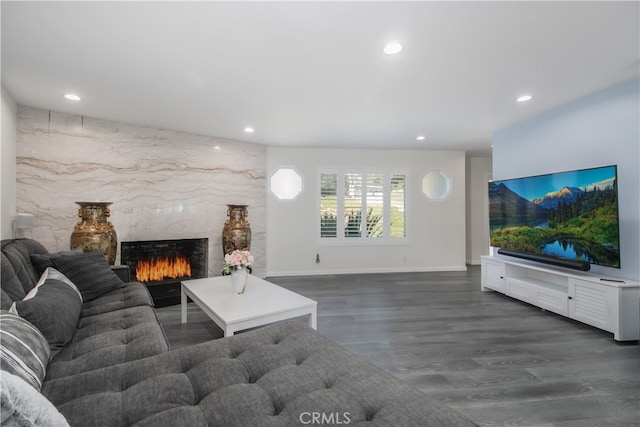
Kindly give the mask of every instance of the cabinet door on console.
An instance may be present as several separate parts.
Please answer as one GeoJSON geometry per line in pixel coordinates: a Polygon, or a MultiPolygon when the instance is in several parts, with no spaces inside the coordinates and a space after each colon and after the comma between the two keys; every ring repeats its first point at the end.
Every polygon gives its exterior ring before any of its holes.
{"type": "Polygon", "coordinates": [[[614,317],[617,313],[616,300],[616,289],[608,286],[604,286],[583,280],[575,279],[570,279],[569,284],[569,317],[582,322],[608,331],[613,332],[615,328],[615,321],[614,317]]]}
{"type": "Polygon", "coordinates": [[[491,289],[504,293],[506,292],[506,285],[504,277],[505,275],[505,264],[501,262],[497,262],[490,260],[483,260],[484,264],[485,263],[483,271],[483,280],[482,287],[491,289]]]}

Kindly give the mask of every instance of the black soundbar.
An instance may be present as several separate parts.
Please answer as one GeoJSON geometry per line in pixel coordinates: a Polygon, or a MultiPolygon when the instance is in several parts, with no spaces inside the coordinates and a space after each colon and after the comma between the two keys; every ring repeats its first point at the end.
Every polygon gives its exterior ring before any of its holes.
{"type": "Polygon", "coordinates": [[[524,252],[508,249],[500,248],[497,252],[500,254],[543,263],[577,270],[586,271],[590,270],[590,263],[583,261],[575,260],[561,259],[549,256],[535,254],[524,252]]]}

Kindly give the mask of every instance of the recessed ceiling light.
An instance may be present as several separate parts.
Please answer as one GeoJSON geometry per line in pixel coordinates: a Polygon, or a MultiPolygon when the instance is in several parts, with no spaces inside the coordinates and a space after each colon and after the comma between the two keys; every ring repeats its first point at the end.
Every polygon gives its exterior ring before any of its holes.
{"type": "Polygon", "coordinates": [[[528,101],[532,99],[532,96],[530,95],[522,95],[515,100],[518,102],[524,102],[528,101]]]}
{"type": "Polygon", "coordinates": [[[213,149],[215,150],[219,150],[222,148],[219,146],[214,146],[213,149]]]}
{"type": "Polygon", "coordinates": [[[69,93],[70,94],[65,94],[64,97],[69,100],[75,101],[79,101],[82,99],[77,95],[73,94],[69,93]]]}
{"type": "Polygon", "coordinates": [[[402,45],[400,43],[396,42],[389,42],[384,48],[384,53],[391,55],[399,53],[402,49],[402,45]]]}
{"type": "Polygon", "coordinates": [[[254,131],[254,129],[250,127],[246,127],[245,129],[244,127],[244,132],[249,133],[253,133],[254,131]]]}
{"type": "Polygon", "coordinates": [[[426,138],[425,136],[421,135],[419,136],[418,137],[417,135],[416,140],[421,141],[425,140],[426,138]]]}

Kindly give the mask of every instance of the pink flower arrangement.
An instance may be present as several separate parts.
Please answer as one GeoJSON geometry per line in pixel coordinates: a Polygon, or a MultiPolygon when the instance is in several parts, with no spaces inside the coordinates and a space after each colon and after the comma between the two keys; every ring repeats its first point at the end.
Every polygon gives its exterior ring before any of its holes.
{"type": "Polygon", "coordinates": [[[225,262],[223,268],[223,273],[230,273],[230,269],[236,269],[245,268],[251,265],[254,261],[253,257],[249,251],[234,250],[232,253],[225,255],[224,260],[225,262]]]}

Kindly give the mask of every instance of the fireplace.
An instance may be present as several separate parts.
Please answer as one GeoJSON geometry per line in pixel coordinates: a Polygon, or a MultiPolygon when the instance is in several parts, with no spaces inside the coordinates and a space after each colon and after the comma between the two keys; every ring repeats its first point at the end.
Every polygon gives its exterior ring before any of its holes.
{"type": "Polygon", "coordinates": [[[180,300],[180,281],[208,277],[208,238],[203,238],[190,239],[121,242],[121,263],[129,268],[131,280],[135,280],[141,282],[147,286],[156,306],[160,307],[178,304],[180,300]]]}

